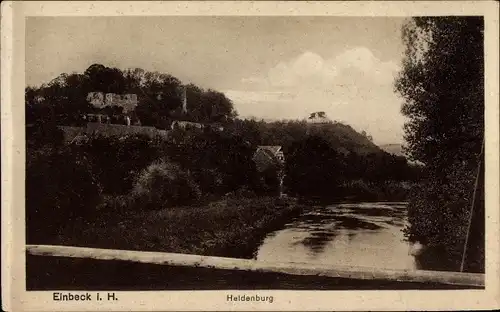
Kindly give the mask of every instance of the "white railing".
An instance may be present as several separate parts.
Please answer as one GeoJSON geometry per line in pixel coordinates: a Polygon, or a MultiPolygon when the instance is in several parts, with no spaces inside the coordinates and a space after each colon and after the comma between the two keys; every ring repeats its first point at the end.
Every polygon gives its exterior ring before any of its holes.
{"type": "Polygon", "coordinates": [[[331,266],[301,263],[279,263],[242,259],[170,253],[104,249],[66,246],[42,245],[27,245],[26,249],[28,255],[79,258],[99,260],[115,260],[149,264],[205,268],[228,270],[283,273],[293,275],[320,276],[338,278],[369,280],[382,280],[400,282],[434,283],[475,287],[484,287],[484,274],[437,271],[409,270],[389,270],[361,267],[339,266],[331,266]]]}

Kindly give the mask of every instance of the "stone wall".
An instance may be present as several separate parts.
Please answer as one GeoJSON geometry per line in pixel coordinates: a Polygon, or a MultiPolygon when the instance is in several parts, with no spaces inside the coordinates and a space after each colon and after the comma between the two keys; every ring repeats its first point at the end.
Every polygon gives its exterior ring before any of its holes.
{"type": "Polygon", "coordinates": [[[157,129],[153,127],[139,126],[131,126],[115,124],[92,123],[88,123],[85,129],[85,134],[101,134],[109,136],[121,136],[131,134],[142,134],[147,135],[152,138],[158,135],[157,129]]]}
{"type": "Polygon", "coordinates": [[[123,107],[125,113],[132,111],[136,107],[138,103],[138,99],[136,94],[125,94],[123,95],[111,93],[95,92],[90,92],[87,97],[87,101],[94,106],[100,108],[107,106],[116,106],[123,107]]]}
{"type": "Polygon", "coordinates": [[[66,142],[71,142],[77,135],[81,135],[85,134],[90,135],[100,134],[106,136],[114,136],[118,137],[128,135],[139,134],[146,135],[151,138],[155,138],[159,137],[164,139],[168,139],[169,131],[159,130],[153,127],[139,126],[130,126],[115,124],[92,123],[88,123],[85,127],[78,127],[62,126],[58,127],[64,132],[64,138],[66,142]]]}

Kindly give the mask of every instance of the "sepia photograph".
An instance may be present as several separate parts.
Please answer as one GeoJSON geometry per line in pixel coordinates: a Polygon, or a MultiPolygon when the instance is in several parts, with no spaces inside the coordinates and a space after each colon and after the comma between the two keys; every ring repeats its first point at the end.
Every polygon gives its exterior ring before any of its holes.
{"type": "Polygon", "coordinates": [[[485,111],[485,17],[477,14],[463,15],[356,16],[336,15],[161,15],[153,16],[25,16],[24,21],[24,102],[15,104],[22,107],[23,128],[25,292],[46,292],[51,303],[84,301],[103,302],[123,301],[122,291],[221,291],[220,299],[234,309],[249,308],[254,304],[270,309],[278,297],[267,291],[337,291],[466,290],[485,291],[487,209],[485,204],[486,140],[485,111]]]}

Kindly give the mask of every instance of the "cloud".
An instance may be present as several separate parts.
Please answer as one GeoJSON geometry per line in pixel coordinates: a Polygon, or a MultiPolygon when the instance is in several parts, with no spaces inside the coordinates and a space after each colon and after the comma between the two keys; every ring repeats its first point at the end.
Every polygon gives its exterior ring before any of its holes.
{"type": "Polygon", "coordinates": [[[306,106],[295,104],[301,101],[295,97],[298,95],[288,92],[283,92],[279,91],[273,92],[248,91],[236,90],[225,90],[225,95],[233,101],[238,112],[241,117],[253,117],[267,119],[296,119],[300,116],[304,116],[308,114],[308,110],[306,106]]]}
{"type": "Polygon", "coordinates": [[[362,47],[358,47],[346,51],[337,56],[332,60],[334,65],[342,72],[347,72],[353,69],[363,73],[366,77],[379,84],[384,83],[392,83],[395,75],[399,69],[399,66],[395,63],[391,61],[384,62],[377,58],[368,48],[362,47]]]}
{"type": "Polygon", "coordinates": [[[314,89],[323,87],[327,84],[332,83],[338,74],[337,69],[326,61],[320,56],[312,52],[305,52],[293,60],[286,62],[281,62],[269,70],[268,75],[264,80],[266,84],[273,87],[286,88],[294,88],[299,85],[307,88],[314,89]]]}
{"type": "Polygon", "coordinates": [[[243,83],[254,85],[258,85],[264,88],[294,88],[323,89],[334,85],[345,84],[346,80],[345,77],[354,74],[362,74],[364,78],[378,84],[391,83],[395,74],[399,69],[398,65],[391,61],[384,62],[379,59],[368,49],[364,47],[357,47],[345,51],[338,55],[328,59],[324,59],[318,54],[308,51],[291,60],[279,62],[277,65],[270,69],[265,77],[250,77],[241,79],[243,83]]]}
{"type": "Polygon", "coordinates": [[[375,140],[387,142],[399,142],[402,138],[402,126],[404,119],[400,112],[401,101],[393,91],[393,80],[400,67],[395,61],[384,61],[376,57],[371,50],[365,47],[355,47],[326,59],[311,51],[305,52],[289,60],[283,60],[268,70],[265,74],[242,79],[243,86],[241,90],[228,90],[226,94],[234,103],[241,116],[254,116],[260,118],[303,118],[313,111],[325,111],[332,120],[343,120],[359,130],[365,130],[373,135],[375,140]]]}
{"type": "Polygon", "coordinates": [[[288,92],[279,92],[281,91],[273,92],[248,91],[234,90],[227,90],[225,93],[226,95],[234,100],[243,100],[251,103],[272,102],[287,102],[290,100],[295,98],[296,96],[295,94],[288,92]]]}

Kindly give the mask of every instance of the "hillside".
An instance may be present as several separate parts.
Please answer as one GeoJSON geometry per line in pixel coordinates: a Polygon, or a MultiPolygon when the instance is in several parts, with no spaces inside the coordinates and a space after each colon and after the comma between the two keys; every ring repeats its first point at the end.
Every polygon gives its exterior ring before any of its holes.
{"type": "Polygon", "coordinates": [[[351,126],[340,123],[330,123],[332,124],[315,125],[311,125],[310,134],[317,134],[323,137],[330,143],[332,147],[341,152],[345,153],[350,152],[354,152],[360,155],[364,155],[372,153],[379,153],[383,151],[365,136],[354,130],[351,126]]]}
{"type": "MultiPolygon", "coordinates": [[[[32,124],[51,118],[57,118],[57,125],[68,127],[70,141],[74,135],[74,127],[82,127],[82,114],[122,115],[127,117],[133,124],[166,130],[170,129],[172,119],[207,124],[223,122],[228,134],[235,134],[253,145],[282,145],[285,150],[298,140],[304,139],[311,134],[319,136],[328,142],[330,146],[339,152],[346,154],[353,152],[360,155],[383,152],[367,136],[359,133],[348,125],[333,121],[323,112],[313,112],[306,120],[260,121],[239,119],[231,101],[222,93],[211,89],[205,90],[193,84],[185,85],[177,78],[168,74],[145,71],[141,69],[131,69],[121,70],[94,63],[82,73],[62,74],[47,85],[36,87],[27,87],[25,91],[27,109],[26,120],[27,124],[32,124]],[[88,98],[92,99],[97,95],[107,100],[109,95],[114,99],[131,97],[136,99],[131,107],[128,102],[112,101],[114,106],[90,103],[88,98]],[[49,116],[46,108],[52,105],[52,112],[49,116]],[[117,113],[110,106],[119,109],[117,113]],[[122,104],[127,104],[126,110],[122,104]]],[[[122,127],[116,126],[103,132],[107,133],[122,127]]]]}
{"type": "Polygon", "coordinates": [[[243,137],[248,141],[256,145],[278,145],[283,146],[285,150],[295,142],[305,139],[309,135],[315,135],[325,139],[336,151],[346,154],[352,152],[360,155],[364,155],[372,153],[379,153],[384,152],[365,136],[355,131],[351,126],[336,122],[320,124],[309,123],[304,121],[293,120],[268,122],[265,121],[247,120],[236,119],[230,127],[230,132],[243,137]]]}
{"type": "Polygon", "coordinates": [[[172,120],[181,120],[202,123],[210,123],[235,118],[236,114],[232,102],[222,93],[212,89],[205,89],[193,84],[184,84],[177,78],[167,73],[149,72],[139,68],[122,70],[105,66],[101,64],[93,64],[82,73],[62,73],[51,81],[38,86],[29,86],[25,88],[26,114],[26,124],[32,124],[53,118],[57,120],[57,124],[61,126],[79,126],[89,120],[102,117],[108,118],[114,122],[122,123],[128,120],[129,124],[154,127],[165,130],[169,128],[172,120]],[[83,115],[89,119],[82,120],[83,115]]]}
{"type": "Polygon", "coordinates": [[[380,148],[385,151],[391,154],[393,154],[399,156],[405,156],[403,150],[402,145],[400,144],[383,144],[385,145],[380,145],[380,148]]]}

